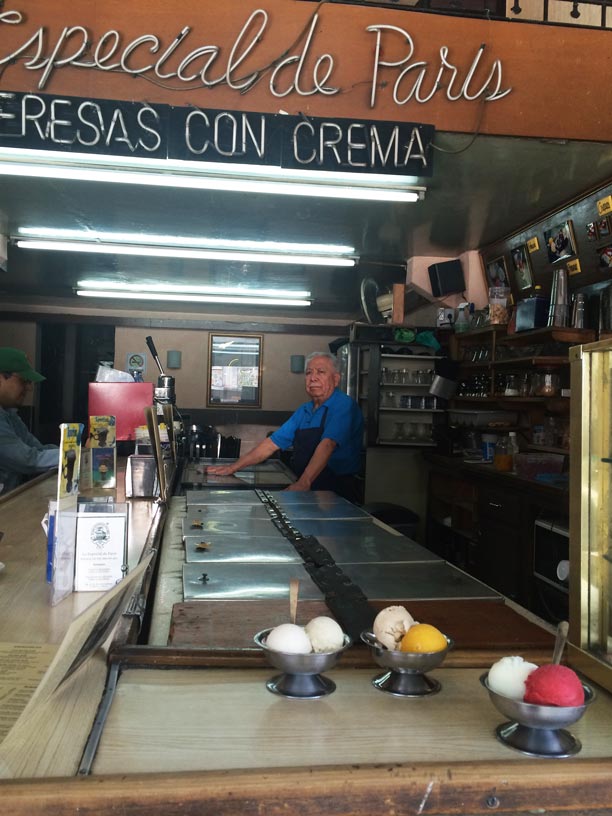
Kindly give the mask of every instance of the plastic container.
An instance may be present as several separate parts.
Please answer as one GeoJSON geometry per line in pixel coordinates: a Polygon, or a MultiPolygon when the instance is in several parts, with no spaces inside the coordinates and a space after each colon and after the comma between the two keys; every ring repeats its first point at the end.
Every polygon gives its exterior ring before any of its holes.
{"type": "Polygon", "coordinates": [[[493,464],[495,470],[501,472],[512,472],[513,466],[513,458],[509,444],[509,437],[503,436],[498,439],[494,449],[493,464]]]}
{"type": "Polygon", "coordinates": [[[496,444],[497,444],[498,438],[497,434],[482,434],[482,457],[484,462],[493,462],[496,444]]]}
{"type": "Polygon", "coordinates": [[[509,311],[510,296],[511,290],[506,287],[489,287],[489,324],[508,324],[510,316],[509,311]]]}
{"type": "Polygon", "coordinates": [[[564,456],[560,454],[530,453],[520,453],[515,456],[515,469],[518,476],[528,479],[535,479],[541,474],[558,474],[562,472],[564,460],[564,456]]]}
{"type": "Polygon", "coordinates": [[[516,473],[516,457],[519,453],[519,447],[516,432],[509,432],[508,439],[508,444],[509,452],[512,458],[512,472],[516,473]]]}

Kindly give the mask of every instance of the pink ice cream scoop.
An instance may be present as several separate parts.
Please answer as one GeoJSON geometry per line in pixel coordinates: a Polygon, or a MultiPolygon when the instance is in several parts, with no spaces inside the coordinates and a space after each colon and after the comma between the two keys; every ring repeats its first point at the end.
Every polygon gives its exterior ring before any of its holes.
{"type": "Polygon", "coordinates": [[[576,673],[568,667],[555,664],[548,664],[540,667],[531,672],[526,678],[524,702],[542,705],[565,706],[579,706],[584,704],[584,689],[576,673]]]}

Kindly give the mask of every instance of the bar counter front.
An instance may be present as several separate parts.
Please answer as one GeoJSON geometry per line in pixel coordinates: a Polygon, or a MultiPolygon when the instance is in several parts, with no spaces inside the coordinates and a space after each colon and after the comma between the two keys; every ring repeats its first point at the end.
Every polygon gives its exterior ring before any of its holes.
{"type": "MultiPolygon", "coordinates": [[[[348,814],[365,815],[442,814],[610,813],[612,780],[612,696],[588,678],[581,678],[596,695],[580,719],[566,726],[574,743],[567,757],[543,757],[511,747],[499,737],[500,725],[509,719],[494,706],[481,679],[494,661],[515,653],[536,664],[551,662],[555,631],[483,584],[334,494],[285,492],[276,467],[231,485],[188,470],[168,502],[130,498],[128,533],[129,592],[74,593],[52,608],[45,579],[46,541],[39,524],[57,487],[54,476],[43,477],[0,499],[0,562],[0,647],[3,657],[0,692],[6,705],[0,719],[5,737],[0,745],[0,795],[3,816],[92,813],[99,814],[348,814]],[[256,633],[290,620],[289,585],[299,578],[298,625],[322,614],[336,618],[352,641],[324,674],[327,684],[320,696],[298,699],[286,695],[266,652],[254,640],[256,633]],[[414,695],[373,681],[389,674],[360,636],[378,611],[390,605],[404,605],[417,621],[433,624],[452,641],[441,665],[426,670],[427,690],[414,695]]],[[[124,501],[123,485],[116,491],[101,491],[124,501]]]]}

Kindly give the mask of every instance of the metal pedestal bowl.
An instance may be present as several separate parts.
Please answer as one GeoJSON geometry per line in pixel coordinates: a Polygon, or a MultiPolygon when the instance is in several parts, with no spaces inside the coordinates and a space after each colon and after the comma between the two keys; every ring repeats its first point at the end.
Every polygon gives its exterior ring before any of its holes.
{"type": "Polygon", "coordinates": [[[495,731],[497,739],[505,745],[524,754],[534,757],[565,758],[577,754],[582,748],[581,742],[565,728],[578,721],[595,698],[595,692],[587,685],[583,683],[585,699],[584,705],[563,707],[548,705],[531,704],[509,698],[495,692],[488,686],[488,672],[480,677],[481,684],[487,689],[492,703],[498,711],[511,720],[499,725],[495,731]]]}
{"type": "Polygon", "coordinates": [[[335,683],[320,673],[334,667],[342,653],[351,645],[352,641],[348,636],[344,634],[344,644],[338,651],[325,653],[291,654],[273,650],[267,647],[266,640],[271,629],[265,629],[255,635],[254,641],[264,652],[271,665],[281,670],[281,674],[275,676],[266,682],[266,688],[273,693],[289,698],[300,699],[315,699],[331,694],[336,688],[335,683]]]}
{"type": "Polygon", "coordinates": [[[446,636],[447,647],[439,651],[427,653],[413,653],[386,649],[376,638],[372,632],[365,630],[361,635],[362,641],[367,644],[376,663],[387,671],[375,677],[372,681],[374,687],[384,692],[401,697],[420,697],[440,692],[441,683],[425,674],[440,665],[453,645],[453,641],[446,636]]]}

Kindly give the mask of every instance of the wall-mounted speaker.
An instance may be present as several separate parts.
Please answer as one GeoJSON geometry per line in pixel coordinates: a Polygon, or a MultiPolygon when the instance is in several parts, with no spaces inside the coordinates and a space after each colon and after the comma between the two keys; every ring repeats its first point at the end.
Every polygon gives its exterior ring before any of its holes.
{"type": "Polygon", "coordinates": [[[436,297],[440,297],[449,294],[460,293],[464,292],[466,287],[461,262],[457,259],[448,261],[437,263],[428,267],[432,293],[436,297]]]}

